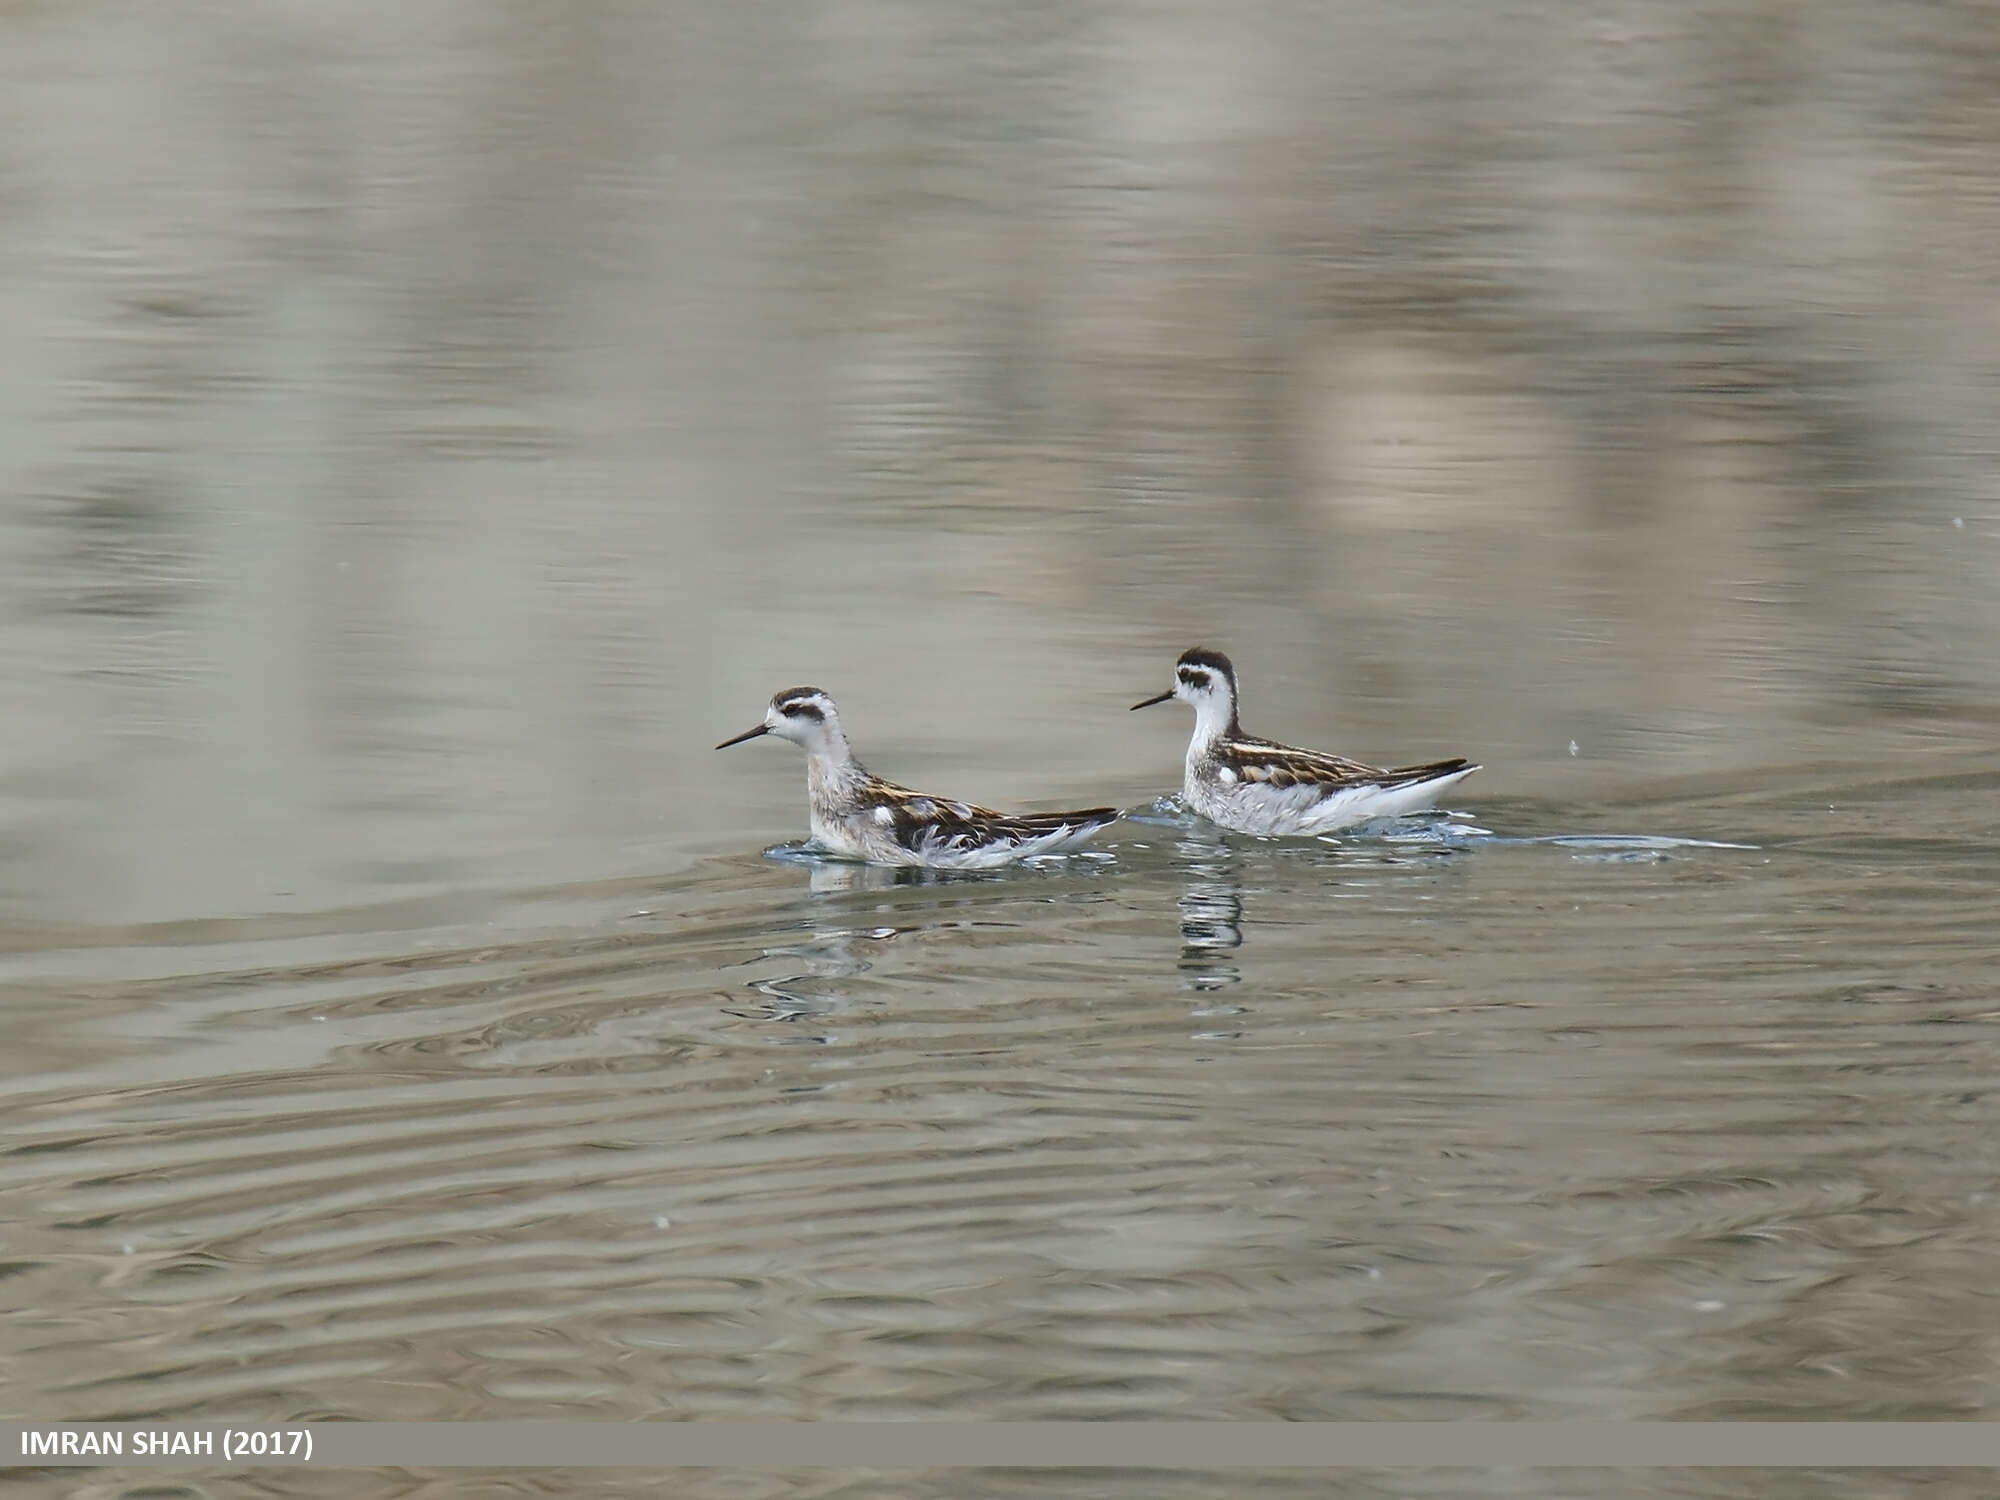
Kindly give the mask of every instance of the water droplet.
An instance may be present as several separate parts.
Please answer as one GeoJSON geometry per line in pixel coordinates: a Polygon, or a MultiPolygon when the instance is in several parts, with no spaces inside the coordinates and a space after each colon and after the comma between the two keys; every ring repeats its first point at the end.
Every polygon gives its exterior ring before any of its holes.
{"type": "Polygon", "coordinates": [[[1571,739],[1568,743],[1568,753],[1571,757],[1575,757],[1579,755],[1579,747],[1578,743],[1575,739],[1571,739]]]}
{"type": "Polygon", "coordinates": [[[656,1215],[653,1221],[655,1229],[665,1230],[671,1227],[671,1221],[669,1217],[664,1215],[656,1215]]]}
{"type": "Polygon", "coordinates": [[[1957,516],[1953,518],[1953,524],[1956,529],[1964,529],[1965,525],[1965,519],[1961,516],[1957,516]]]}

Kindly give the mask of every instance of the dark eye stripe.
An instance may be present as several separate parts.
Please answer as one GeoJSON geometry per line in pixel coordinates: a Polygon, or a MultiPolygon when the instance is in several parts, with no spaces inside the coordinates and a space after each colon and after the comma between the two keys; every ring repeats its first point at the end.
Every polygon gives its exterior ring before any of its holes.
{"type": "Polygon", "coordinates": [[[1227,675],[1232,675],[1233,671],[1227,657],[1220,653],[1202,648],[1195,648],[1183,653],[1177,665],[1189,667],[1204,668],[1227,675]]]}

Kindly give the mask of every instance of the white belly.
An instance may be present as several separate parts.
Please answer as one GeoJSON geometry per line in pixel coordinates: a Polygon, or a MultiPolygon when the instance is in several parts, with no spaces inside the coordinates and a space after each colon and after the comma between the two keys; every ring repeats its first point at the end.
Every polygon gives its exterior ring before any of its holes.
{"type": "Polygon", "coordinates": [[[1317,835],[1432,806],[1440,795],[1472,772],[1470,768],[1426,781],[1390,787],[1364,784],[1326,794],[1323,788],[1309,785],[1274,787],[1267,783],[1224,780],[1211,770],[1198,773],[1190,766],[1184,785],[1184,796],[1191,809],[1223,828],[1252,835],[1317,835]]]}

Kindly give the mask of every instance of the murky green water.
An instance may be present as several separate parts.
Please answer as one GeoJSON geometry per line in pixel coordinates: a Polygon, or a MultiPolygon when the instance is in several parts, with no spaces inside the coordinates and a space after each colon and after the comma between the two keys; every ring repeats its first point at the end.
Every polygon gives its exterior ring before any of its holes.
{"type": "MultiPolygon", "coordinates": [[[[1984,8],[1563,6],[1180,9],[878,5],[465,7],[19,8],[0,17],[0,690],[2,1405],[31,1418],[1976,1418],[2000,1407],[1992,1289],[2000,1280],[2000,801],[2000,341],[2000,127],[1984,8]],[[804,833],[803,773],[789,746],[709,750],[798,681],[830,689],[871,766],[924,789],[1007,806],[1117,802],[1138,811],[1082,858],[986,878],[926,879],[765,856],[804,833]],[[1177,783],[1186,716],[1125,714],[1199,640],[1236,656],[1252,731],[1381,761],[1476,756],[1449,816],[1328,843],[1234,840],[1147,809],[1177,783]]],[[[1843,1493],[1853,1477],[1655,1476],[1629,1493],[1843,1493]]],[[[900,1478],[797,1475],[710,1481],[715,1494],[917,1494],[900,1478]]],[[[1459,1494],[1456,1480],[1355,1476],[1353,1493],[1459,1494]]],[[[1608,1493],[1525,1473],[1486,1480],[1495,1493],[1608,1493]]],[[[1106,1475],[1066,1494],[1213,1493],[1106,1475]]]]}

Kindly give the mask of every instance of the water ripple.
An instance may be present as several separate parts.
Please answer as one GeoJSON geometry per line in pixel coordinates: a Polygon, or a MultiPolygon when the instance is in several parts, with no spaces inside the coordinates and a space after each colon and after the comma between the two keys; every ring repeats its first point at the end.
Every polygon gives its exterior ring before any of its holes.
{"type": "Polygon", "coordinates": [[[1123,829],[1115,858],[969,880],[821,879],[821,863],[724,857],[663,881],[527,893],[476,940],[450,923],[346,959],[315,932],[210,934],[177,944],[164,974],[90,974],[79,949],[16,954],[23,985],[63,1005],[23,1010],[29,1053],[52,1022],[108,1044],[11,1075],[0,1207],[16,1226],[8,1285],[17,1305],[63,1310],[14,1324],[4,1361],[34,1371],[51,1413],[865,1417],[1781,1415],[1828,1408],[1955,1416],[1981,1408],[1975,1310],[1990,1284],[2000,1019],[1988,981],[1984,889],[1938,867],[1933,844],[1878,850],[1864,873],[1777,839],[1465,834],[1451,821],[1290,845],[1219,838],[1189,823],[1123,829]],[[1577,863],[1577,851],[1666,853],[1662,863],[1577,863]]]}

